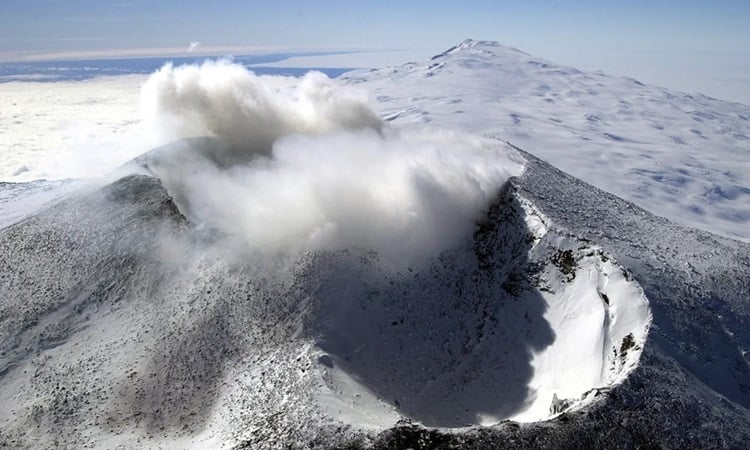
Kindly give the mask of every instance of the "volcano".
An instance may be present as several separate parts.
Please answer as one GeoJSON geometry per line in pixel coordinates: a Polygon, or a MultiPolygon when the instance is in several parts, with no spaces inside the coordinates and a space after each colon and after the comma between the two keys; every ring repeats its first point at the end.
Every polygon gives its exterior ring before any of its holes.
{"type": "MultiPolygon", "coordinates": [[[[465,41],[427,63],[348,75],[349,84],[368,86],[379,95],[382,123],[365,111],[366,122],[349,120],[350,98],[335,97],[338,106],[321,129],[309,130],[320,121],[282,120],[284,133],[275,133],[274,117],[265,122],[261,149],[246,129],[230,138],[204,121],[206,137],[184,139],[144,154],[100,180],[0,184],[0,410],[0,446],[11,448],[66,447],[125,448],[657,448],[742,448],[750,437],[749,315],[750,245],[676,223],[566,173],[477,122],[462,127],[485,137],[437,133],[415,121],[448,126],[454,117],[481,116],[484,110],[444,98],[434,110],[426,99],[421,110],[400,103],[419,103],[420,89],[411,86],[411,101],[398,95],[409,83],[394,82],[390,97],[382,77],[450,77],[456,71],[483,79],[487,67],[508,66],[508,58],[531,59],[520,51],[481,41],[465,41]]],[[[598,139],[636,150],[608,127],[598,139]]],[[[202,104],[176,95],[175,111],[202,104]]],[[[244,109],[263,102],[237,102],[244,109]]],[[[558,70],[536,64],[533,70],[558,70]]]]}

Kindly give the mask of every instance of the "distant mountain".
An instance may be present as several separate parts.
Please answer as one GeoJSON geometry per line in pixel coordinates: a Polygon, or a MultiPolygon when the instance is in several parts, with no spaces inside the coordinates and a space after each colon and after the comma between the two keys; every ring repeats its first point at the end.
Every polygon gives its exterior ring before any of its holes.
{"type": "MultiPolygon", "coordinates": [[[[750,370],[746,353],[750,345],[750,245],[679,225],[573,177],[516,146],[497,139],[493,147],[523,162],[523,170],[501,186],[464,238],[420,264],[403,268],[384,265],[381,255],[369,248],[274,253],[249,251],[221,229],[199,223],[175,190],[200,168],[219,168],[221,159],[208,166],[215,139],[189,139],[144,155],[108,178],[85,184],[54,183],[0,184],[0,392],[0,448],[419,448],[744,448],[750,437],[750,370]],[[163,168],[179,162],[184,180],[159,177],[163,168]]],[[[466,96],[465,113],[485,121],[480,100],[486,91],[470,94],[469,74],[477,70],[476,84],[484,83],[485,57],[529,58],[521,52],[491,43],[466,41],[427,64],[446,62],[442,70],[466,71],[454,80],[466,96]]],[[[435,86],[416,84],[417,64],[394,69],[393,91],[413,89],[414,100],[435,86]]],[[[460,114],[450,113],[435,121],[440,109],[422,115],[408,111],[395,120],[426,116],[445,128],[460,114]]],[[[421,190],[442,199],[422,178],[413,181],[421,190]]],[[[379,84],[387,69],[361,75],[379,84]]],[[[418,102],[393,95],[393,102],[418,102]]]]}
{"type": "Polygon", "coordinates": [[[466,40],[425,62],[347,74],[345,78],[372,93],[384,118],[398,124],[424,124],[462,129],[508,140],[573,175],[604,190],[677,222],[748,242],[750,238],[750,106],[646,85],[634,79],[610,76],[599,72],[592,73],[554,64],[492,41],[466,40]]]}

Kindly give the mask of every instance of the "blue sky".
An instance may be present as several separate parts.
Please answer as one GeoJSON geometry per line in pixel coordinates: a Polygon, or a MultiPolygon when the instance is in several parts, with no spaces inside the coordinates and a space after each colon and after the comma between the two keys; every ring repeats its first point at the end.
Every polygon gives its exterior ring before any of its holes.
{"type": "Polygon", "coordinates": [[[712,65],[716,70],[704,69],[701,77],[721,78],[726,83],[745,83],[750,92],[749,66],[750,56],[750,0],[630,0],[524,1],[362,0],[278,0],[272,1],[206,0],[3,0],[0,6],[0,53],[7,55],[39,52],[120,51],[124,49],[186,48],[191,41],[199,41],[204,49],[223,47],[268,47],[284,49],[321,48],[379,48],[424,49],[426,56],[467,37],[496,40],[550,60],[586,69],[600,69],[644,78],[649,81],[665,84],[657,73],[667,71],[678,82],[680,73],[700,71],[701,64],[712,65]]]}
{"type": "Polygon", "coordinates": [[[470,1],[317,0],[234,1],[230,0],[4,0],[0,9],[0,44],[3,50],[44,50],[99,49],[133,47],[174,47],[196,40],[210,46],[274,45],[291,46],[370,46],[441,47],[467,37],[502,40],[522,47],[554,40],[556,45],[605,45],[608,40],[612,45],[638,47],[646,46],[669,50],[690,49],[734,51],[746,48],[750,42],[750,2],[743,0],[696,1],[692,0],[650,1],[579,0],[575,1],[470,1]]]}

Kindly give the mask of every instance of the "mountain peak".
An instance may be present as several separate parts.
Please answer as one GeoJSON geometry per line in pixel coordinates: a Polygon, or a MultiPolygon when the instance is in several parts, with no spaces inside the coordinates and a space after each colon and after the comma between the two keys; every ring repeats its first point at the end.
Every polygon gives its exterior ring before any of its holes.
{"type": "Polygon", "coordinates": [[[477,40],[468,38],[458,43],[455,47],[463,49],[467,49],[481,47],[499,47],[503,46],[497,41],[489,40],[477,40]]]}
{"type": "Polygon", "coordinates": [[[528,56],[526,53],[516,48],[504,45],[497,41],[487,40],[478,40],[467,38],[432,58],[435,59],[446,56],[450,54],[495,54],[505,52],[520,54],[528,56]]]}

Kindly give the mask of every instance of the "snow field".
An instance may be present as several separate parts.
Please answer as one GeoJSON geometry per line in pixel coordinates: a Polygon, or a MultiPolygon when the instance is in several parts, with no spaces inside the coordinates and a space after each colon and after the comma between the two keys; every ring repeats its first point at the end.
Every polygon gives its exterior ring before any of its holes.
{"type": "Polygon", "coordinates": [[[429,124],[492,136],[509,141],[582,180],[676,222],[745,241],[750,239],[750,106],[643,84],[631,78],[615,77],[598,72],[586,72],[548,62],[496,42],[468,40],[427,61],[346,74],[347,81],[368,90],[376,98],[378,110],[387,121],[400,125],[429,124]]]}

